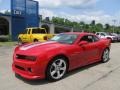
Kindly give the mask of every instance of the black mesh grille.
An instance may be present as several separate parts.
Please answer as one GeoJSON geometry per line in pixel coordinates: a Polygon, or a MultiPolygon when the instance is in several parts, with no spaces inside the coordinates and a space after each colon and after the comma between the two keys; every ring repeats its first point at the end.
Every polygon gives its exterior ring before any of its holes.
{"type": "Polygon", "coordinates": [[[26,70],[22,67],[15,65],[16,68],[24,71],[26,70]]]}

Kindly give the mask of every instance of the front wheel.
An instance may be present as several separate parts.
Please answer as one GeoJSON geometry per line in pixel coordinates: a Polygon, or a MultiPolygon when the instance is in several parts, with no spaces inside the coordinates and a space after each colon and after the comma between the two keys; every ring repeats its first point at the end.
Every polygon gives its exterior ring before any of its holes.
{"type": "Polygon", "coordinates": [[[24,43],[22,41],[21,38],[18,39],[18,44],[20,45],[24,43]]]}
{"type": "Polygon", "coordinates": [[[50,81],[56,81],[61,79],[61,77],[62,79],[65,74],[67,70],[67,63],[65,59],[63,58],[57,58],[53,60],[50,64],[47,69],[46,75],[47,77],[46,78],[50,81]]]}
{"type": "Polygon", "coordinates": [[[110,57],[109,59],[109,49],[105,49],[103,52],[102,59],[103,64],[104,63],[109,61],[110,57]]]}

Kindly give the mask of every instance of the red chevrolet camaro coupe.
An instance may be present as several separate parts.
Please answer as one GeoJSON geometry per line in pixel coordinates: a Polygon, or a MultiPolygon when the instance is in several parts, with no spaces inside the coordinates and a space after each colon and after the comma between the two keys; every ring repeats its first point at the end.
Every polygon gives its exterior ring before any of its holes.
{"type": "Polygon", "coordinates": [[[46,78],[46,79],[54,81],[59,80],[67,73],[65,72],[72,70],[76,68],[90,64],[101,61],[101,62],[105,62],[109,61],[110,43],[110,41],[106,39],[99,39],[96,35],[89,33],[83,33],[71,32],[69,33],[63,33],[55,36],[50,40],[46,42],[42,43],[35,43],[23,45],[16,47],[15,50],[13,57],[13,61],[12,68],[16,75],[19,75],[27,79],[41,79],[46,78]]]}

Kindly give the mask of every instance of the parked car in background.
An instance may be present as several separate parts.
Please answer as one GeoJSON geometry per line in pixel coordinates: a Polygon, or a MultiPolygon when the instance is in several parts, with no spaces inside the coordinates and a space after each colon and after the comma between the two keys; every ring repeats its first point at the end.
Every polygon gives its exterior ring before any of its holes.
{"type": "Polygon", "coordinates": [[[117,37],[117,41],[120,42],[120,34],[114,33],[110,33],[114,36],[117,37]]]}
{"type": "Polygon", "coordinates": [[[118,40],[120,43],[120,34],[118,34],[118,40]]]}
{"type": "Polygon", "coordinates": [[[113,42],[115,42],[119,39],[115,36],[113,35],[110,34],[112,33],[100,32],[96,32],[96,35],[101,38],[104,38],[109,39],[113,42]]]}
{"type": "Polygon", "coordinates": [[[4,42],[9,41],[9,36],[5,35],[0,35],[0,42],[4,42]]]}
{"type": "Polygon", "coordinates": [[[34,28],[30,27],[32,28],[27,28],[23,34],[19,34],[18,39],[20,42],[25,43],[38,42],[38,41],[43,42],[48,40],[54,36],[54,34],[51,34],[47,32],[45,28],[33,27],[34,28]]]}
{"type": "Polygon", "coordinates": [[[46,78],[51,81],[51,80],[54,81],[59,80],[64,77],[64,76],[67,72],[79,67],[94,63],[100,61],[104,63],[108,61],[109,61],[109,57],[110,47],[111,45],[110,40],[106,39],[101,39],[96,36],[96,35],[88,33],[80,33],[74,32],[70,32],[68,33],[64,33],[54,36],[53,38],[46,42],[40,43],[40,42],[24,45],[23,45],[16,47],[13,57],[13,61],[12,68],[14,72],[18,75],[22,76],[23,78],[30,79],[41,79],[46,78]]]}

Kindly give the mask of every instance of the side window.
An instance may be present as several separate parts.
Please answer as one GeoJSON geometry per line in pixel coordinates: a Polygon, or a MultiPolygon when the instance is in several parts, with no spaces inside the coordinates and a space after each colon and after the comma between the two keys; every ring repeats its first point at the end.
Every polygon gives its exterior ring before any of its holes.
{"type": "Polygon", "coordinates": [[[105,34],[101,33],[101,36],[105,36],[105,34]]]}
{"type": "Polygon", "coordinates": [[[35,28],[37,29],[33,29],[32,32],[34,34],[46,34],[46,31],[43,29],[35,28]]]}
{"type": "Polygon", "coordinates": [[[29,29],[28,29],[28,33],[29,35],[31,30],[29,29]]]}
{"type": "Polygon", "coordinates": [[[85,41],[90,42],[94,42],[93,36],[91,35],[86,35],[88,36],[83,36],[80,41],[85,41]]]}
{"type": "Polygon", "coordinates": [[[94,42],[96,42],[100,40],[98,37],[94,36],[93,35],[94,42]]]}
{"type": "Polygon", "coordinates": [[[99,35],[99,33],[96,33],[96,35],[99,35]]]}

